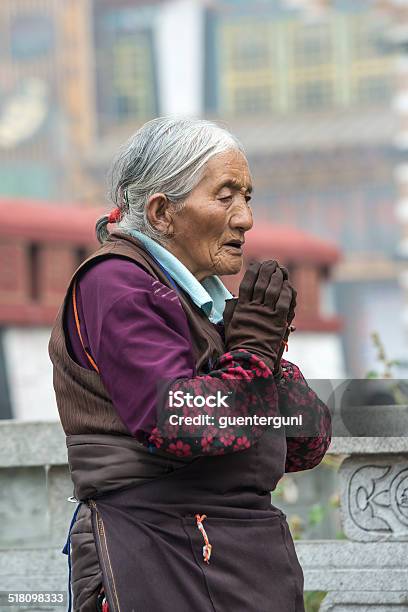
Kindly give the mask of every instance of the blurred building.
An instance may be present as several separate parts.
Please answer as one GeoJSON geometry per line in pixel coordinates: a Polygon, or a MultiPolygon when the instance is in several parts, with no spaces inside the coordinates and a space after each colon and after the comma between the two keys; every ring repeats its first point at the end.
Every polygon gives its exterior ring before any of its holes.
{"type": "Polygon", "coordinates": [[[405,355],[407,339],[401,332],[403,298],[398,280],[402,264],[397,249],[401,228],[394,214],[395,189],[394,172],[401,156],[393,144],[398,125],[391,105],[395,84],[395,56],[384,35],[384,15],[375,11],[374,2],[326,2],[328,9],[315,15],[290,7],[288,3],[250,3],[220,2],[211,10],[207,11],[206,26],[208,48],[206,70],[206,111],[213,116],[228,117],[228,125],[244,142],[250,158],[255,188],[255,199],[265,216],[276,222],[307,229],[318,236],[336,241],[343,250],[344,260],[336,269],[334,291],[337,308],[344,320],[343,342],[348,374],[363,377],[369,369],[376,369],[375,352],[370,333],[378,330],[390,357],[400,358],[405,355]],[[396,324],[390,327],[390,312],[396,324]]]}
{"type": "Polygon", "coordinates": [[[1,199],[0,206],[1,222],[0,229],[0,418],[16,418],[33,420],[57,417],[52,381],[52,368],[48,353],[48,345],[51,329],[72,273],[88,254],[96,249],[98,244],[93,234],[97,212],[93,209],[88,209],[72,206],[61,207],[30,200],[1,199]]]}
{"type": "Polygon", "coordinates": [[[132,122],[149,118],[158,114],[157,61],[154,45],[154,17],[157,11],[154,2],[142,7],[140,2],[123,2],[116,3],[103,1],[93,4],[93,19],[96,98],[96,111],[98,135],[104,137],[118,130],[124,123],[127,129],[132,122]]]}
{"type": "Polygon", "coordinates": [[[204,116],[224,122],[241,139],[247,149],[255,186],[254,204],[256,217],[305,230],[338,244],[345,256],[334,274],[333,300],[345,324],[342,338],[348,374],[362,376],[375,366],[375,350],[369,332],[378,331],[391,358],[403,358],[407,340],[401,332],[403,297],[399,281],[404,266],[400,252],[401,218],[394,215],[395,188],[394,171],[401,163],[401,151],[394,146],[399,124],[391,104],[395,89],[395,51],[386,38],[390,20],[375,7],[394,3],[365,0],[336,0],[316,2],[293,0],[50,0],[2,0],[0,14],[6,34],[0,46],[3,69],[0,78],[0,193],[44,197],[59,203],[73,201],[96,205],[104,200],[106,170],[119,145],[146,120],[159,114],[204,116]]]}
{"type": "Polygon", "coordinates": [[[309,20],[304,13],[289,7],[296,3],[284,2],[229,2],[220,0],[215,7],[206,14],[207,46],[213,51],[206,54],[207,64],[206,107],[224,115],[247,115],[251,113],[265,113],[277,115],[372,106],[388,104],[392,88],[392,62],[384,53],[382,28],[373,10],[373,3],[365,1],[340,1],[329,3],[331,9],[309,20]]]}
{"type": "Polygon", "coordinates": [[[90,75],[93,71],[92,55],[89,51],[89,3],[85,0],[5,0],[0,5],[0,18],[4,34],[0,46],[0,59],[2,66],[0,77],[0,185],[2,194],[22,196],[26,195],[49,198],[58,197],[58,201],[64,201],[77,191],[86,197],[89,190],[89,181],[81,164],[82,156],[95,137],[93,85],[90,75]]]}

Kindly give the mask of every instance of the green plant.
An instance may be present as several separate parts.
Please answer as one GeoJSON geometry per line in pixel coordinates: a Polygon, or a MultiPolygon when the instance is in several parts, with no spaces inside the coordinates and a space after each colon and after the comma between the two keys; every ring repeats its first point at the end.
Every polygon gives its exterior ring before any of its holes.
{"type": "MultiPolygon", "coordinates": [[[[365,377],[367,379],[393,379],[393,374],[392,369],[396,366],[402,366],[404,365],[400,360],[387,358],[384,346],[377,331],[370,334],[377,352],[377,358],[383,369],[382,373],[380,373],[376,370],[370,370],[365,377]]],[[[407,393],[407,389],[405,385],[401,385],[398,381],[388,387],[388,390],[392,393],[396,405],[406,405],[408,400],[407,393]]]]}
{"type": "Polygon", "coordinates": [[[327,593],[320,591],[310,591],[304,593],[304,597],[305,609],[306,612],[318,612],[321,604],[323,600],[327,593]]]}
{"type": "Polygon", "coordinates": [[[385,350],[383,343],[380,338],[378,332],[372,332],[370,336],[377,351],[377,359],[383,367],[383,371],[381,374],[375,370],[371,370],[366,374],[366,378],[393,378],[392,369],[393,367],[402,365],[400,361],[395,359],[391,360],[387,358],[385,350]]]}

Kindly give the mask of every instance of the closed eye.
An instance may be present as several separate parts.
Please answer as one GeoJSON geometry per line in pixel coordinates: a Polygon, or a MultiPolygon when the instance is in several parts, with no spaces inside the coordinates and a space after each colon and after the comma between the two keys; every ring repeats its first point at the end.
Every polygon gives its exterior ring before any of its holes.
{"type": "MultiPolygon", "coordinates": [[[[218,199],[223,202],[227,202],[231,200],[234,197],[231,195],[227,196],[221,197],[218,199]]],[[[246,202],[247,202],[251,201],[252,197],[250,196],[245,196],[245,198],[246,202]]]]}
{"type": "Polygon", "coordinates": [[[227,196],[221,197],[218,199],[223,202],[227,202],[231,200],[232,200],[232,195],[227,196]]]}

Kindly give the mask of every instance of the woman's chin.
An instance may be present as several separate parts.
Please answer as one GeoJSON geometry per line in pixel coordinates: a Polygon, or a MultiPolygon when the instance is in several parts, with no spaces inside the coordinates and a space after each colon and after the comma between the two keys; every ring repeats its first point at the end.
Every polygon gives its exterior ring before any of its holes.
{"type": "Polygon", "coordinates": [[[223,262],[223,265],[220,265],[216,273],[218,276],[233,275],[239,273],[241,269],[243,262],[243,257],[235,256],[231,261],[227,261],[223,262]]]}

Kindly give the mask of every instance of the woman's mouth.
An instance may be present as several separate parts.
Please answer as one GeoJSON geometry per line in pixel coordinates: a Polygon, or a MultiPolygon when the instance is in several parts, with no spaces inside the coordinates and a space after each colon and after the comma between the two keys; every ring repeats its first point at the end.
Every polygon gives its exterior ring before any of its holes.
{"type": "Polygon", "coordinates": [[[223,248],[224,247],[228,248],[231,252],[237,255],[242,255],[242,246],[244,242],[239,240],[232,240],[223,244],[223,248]]]}

